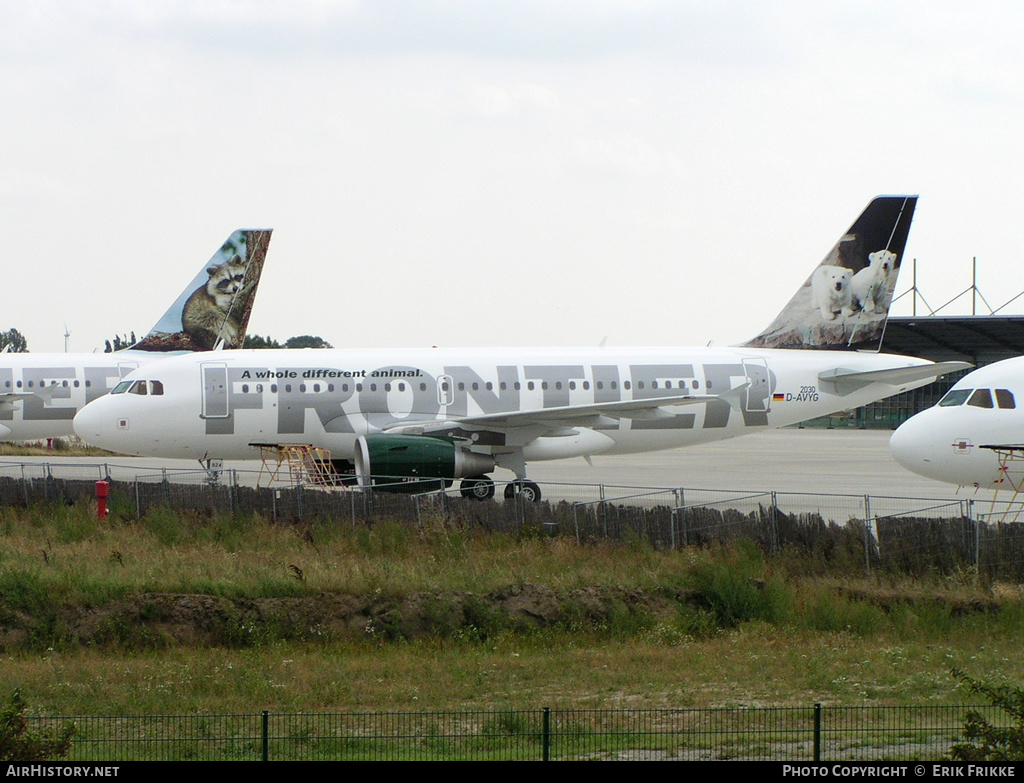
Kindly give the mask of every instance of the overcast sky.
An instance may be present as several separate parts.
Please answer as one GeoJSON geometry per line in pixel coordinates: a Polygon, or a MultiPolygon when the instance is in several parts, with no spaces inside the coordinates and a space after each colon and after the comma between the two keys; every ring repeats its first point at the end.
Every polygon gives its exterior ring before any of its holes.
{"type": "Polygon", "coordinates": [[[698,345],[742,342],[766,326],[869,200],[878,193],[921,195],[897,292],[910,287],[910,258],[918,257],[918,285],[934,307],[970,286],[971,256],[978,256],[980,289],[996,307],[1024,289],[1017,235],[1024,202],[1024,10],[1015,2],[723,2],[396,0],[309,2],[0,0],[0,255],[7,270],[1,327],[21,329],[33,351],[63,351],[65,322],[75,351],[91,351],[116,333],[146,332],[231,231],[242,226],[275,228],[249,331],[279,338],[312,332],[340,347],[575,345],[698,345]]]}

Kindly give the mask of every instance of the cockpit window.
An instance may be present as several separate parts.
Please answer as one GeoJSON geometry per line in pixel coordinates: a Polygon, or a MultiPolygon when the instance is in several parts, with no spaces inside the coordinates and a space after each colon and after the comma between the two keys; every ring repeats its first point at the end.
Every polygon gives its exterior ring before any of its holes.
{"type": "Polygon", "coordinates": [[[147,388],[146,381],[135,381],[129,390],[129,393],[140,395],[147,395],[147,388]]]}
{"type": "Polygon", "coordinates": [[[1015,399],[1013,393],[1006,389],[996,389],[995,394],[999,409],[1015,409],[1015,399]]]}
{"type": "Polygon", "coordinates": [[[962,405],[970,395],[973,390],[967,389],[952,389],[940,401],[937,405],[944,407],[949,407],[962,405]]]}
{"type": "Polygon", "coordinates": [[[150,393],[153,395],[164,395],[164,388],[162,382],[158,381],[150,381],[150,393]]]}
{"type": "Polygon", "coordinates": [[[994,408],[991,392],[989,389],[976,389],[967,402],[968,405],[981,408],[994,408]]]}
{"type": "Polygon", "coordinates": [[[112,389],[111,394],[120,394],[125,393],[132,384],[132,381],[121,381],[112,389]]]}

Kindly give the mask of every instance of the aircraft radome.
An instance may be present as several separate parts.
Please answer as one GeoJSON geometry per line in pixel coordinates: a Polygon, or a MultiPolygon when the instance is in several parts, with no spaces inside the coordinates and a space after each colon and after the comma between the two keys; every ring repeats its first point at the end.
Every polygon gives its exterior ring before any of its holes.
{"type": "Polygon", "coordinates": [[[200,271],[146,336],[128,349],[109,353],[0,353],[0,440],[29,440],[72,435],[74,415],[88,403],[106,394],[122,377],[153,360],[166,358],[169,352],[207,351],[222,342],[224,347],[239,348],[244,337],[272,230],[238,230],[233,233],[200,271]]]}
{"type": "Polygon", "coordinates": [[[935,364],[921,359],[877,353],[917,197],[898,196],[873,199],[765,332],[737,347],[608,349],[592,348],[351,350],[347,349],[239,351],[229,355],[177,357],[132,373],[107,397],[91,403],[76,417],[76,431],[86,442],[130,454],[206,459],[257,458],[259,444],[307,444],[330,449],[339,472],[355,472],[360,484],[406,481],[411,491],[421,478],[461,479],[462,494],[484,500],[494,495],[494,481],[488,474],[500,466],[517,477],[505,487],[505,497],[539,498],[540,489],[525,476],[529,461],[658,450],[712,441],[789,424],[851,408],[928,383],[964,363],[935,364]]]}
{"type": "Polygon", "coordinates": [[[973,371],[958,381],[936,405],[913,416],[895,431],[890,441],[890,449],[897,462],[914,473],[948,483],[981,489],[1020,491],[1024,480],[1024,357],[1016,357],[991,364],[973,371]]]}

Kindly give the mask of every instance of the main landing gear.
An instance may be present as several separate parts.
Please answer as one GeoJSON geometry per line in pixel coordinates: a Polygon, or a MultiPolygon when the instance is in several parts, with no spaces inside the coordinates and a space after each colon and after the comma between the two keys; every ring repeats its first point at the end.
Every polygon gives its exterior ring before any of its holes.
{"type": "MultiPolygon", "coordinates": [[[[461,479],[459,491],[462,497],[474,500],[483,501],[491,499],[495,493],[495,485],[493,479],[486,475],[482,475],[461,479]]],[[[509,482],[504,488],[504,498],[510,500],[518,497],[527,502],[538,502],[541,498],[541,488],[535,483],[526,479],[509,482]]]]}
{"type": "Polygon", "coordinates": [[[507,499],[512,499],[518,496],[523,500],[529,502],[539,502],[541,499],[541,489],[537,484],[531,481],[523,479],[518,479],[506,485],[503,496],[507,499]]]}
{"type": "Polygon", "coordinates": [[[484,501],[493,497],[495,493],[495,487],[493,479],[489,476],[485,475],[470,477],[461,480],[460,485],[460,492],[462,497],[475,500],[484,501]]]}

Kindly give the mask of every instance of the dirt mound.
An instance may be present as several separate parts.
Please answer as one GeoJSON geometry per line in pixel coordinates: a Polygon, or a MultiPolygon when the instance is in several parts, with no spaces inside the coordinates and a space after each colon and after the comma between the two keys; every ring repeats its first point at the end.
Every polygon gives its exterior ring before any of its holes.
{"type": "Polygon", "coordinates": [[[607,623],[625,617],[646,623],[676,617],[684,597],[634,588],[590,588],[561,592],[539,585],[520,584],[483,594],[467,592],[421,592],[402,595],[325,593],[302,597],[260,598],[230,598],[196,594],[145,593],[90,607],[65,605],[27,611],[0,606],[0,651],[44,647],[111,646],[139,647],[202,646],[245,646],[276,639],[365,637],[411,640],[431,635],[450,636],[469,633],[480,637],[504,630],[519,631],[557,625],[607,623]]]}

